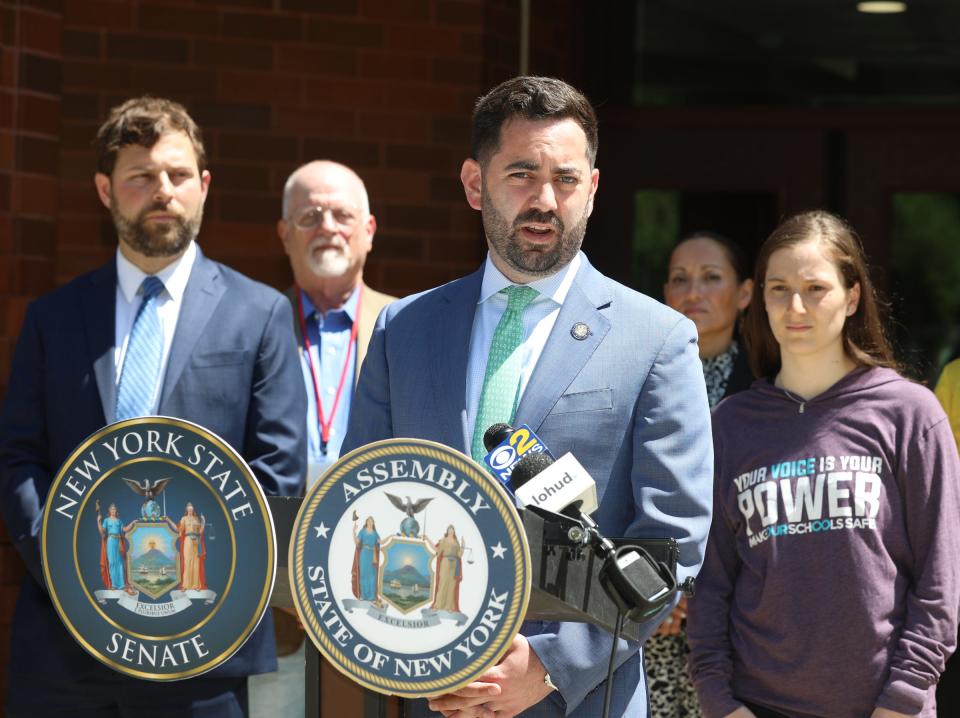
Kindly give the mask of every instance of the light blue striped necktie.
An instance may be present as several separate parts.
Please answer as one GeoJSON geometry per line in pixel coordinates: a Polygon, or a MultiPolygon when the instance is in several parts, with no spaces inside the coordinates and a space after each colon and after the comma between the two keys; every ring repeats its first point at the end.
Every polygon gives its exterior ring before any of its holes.
{"type": "Polygon", "coordinates": [[[162,281],[154,276],[147,276],[141,286],[142,301],[134,321],[129,338],[117,394],[116,419],[119,420],[151,414],[154,395],[159,377],[163,346],[163,333],[157,308],[159,294],[164,288],[162,281]]]}

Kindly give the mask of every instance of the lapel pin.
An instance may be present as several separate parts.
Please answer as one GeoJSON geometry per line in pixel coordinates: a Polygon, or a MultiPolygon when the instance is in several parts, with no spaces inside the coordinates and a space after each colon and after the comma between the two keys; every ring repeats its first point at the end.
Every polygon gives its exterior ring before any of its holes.
{"type": "Polygon", "coordinates": [[[585,340],[590,334],[590,329],[588,325],[582,322],[577,322],[571,327],[570,333],[573,338],[579,341],[585,340]]]}

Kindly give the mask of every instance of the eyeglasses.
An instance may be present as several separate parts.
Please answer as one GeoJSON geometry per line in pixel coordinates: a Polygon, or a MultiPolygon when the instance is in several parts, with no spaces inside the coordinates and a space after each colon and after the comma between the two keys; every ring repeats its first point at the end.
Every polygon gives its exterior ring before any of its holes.
{"type": "Polygon", "coordinates": [[[352,229],[359,221],[358,212],[351,208],[340,206],[317,206],[305,208],[293,217],[293,223],[300,230],[310,230],[322,225],[326,215],[329,211],[335,224],[342,230],[352,229]]]}

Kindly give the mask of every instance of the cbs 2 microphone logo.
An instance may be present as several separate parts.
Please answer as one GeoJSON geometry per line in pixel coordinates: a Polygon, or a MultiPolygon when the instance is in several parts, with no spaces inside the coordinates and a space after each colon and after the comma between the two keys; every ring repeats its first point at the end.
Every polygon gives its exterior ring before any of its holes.
{"type": "Polygon", "coordinates": [[[495,477],[503,483],[508,484],[513,469],[525,455],[544,452],[552,456],[546,446],[527,424],[523,424],[512,432],[509,437],[487,454],[484,460],[495,477]]]}

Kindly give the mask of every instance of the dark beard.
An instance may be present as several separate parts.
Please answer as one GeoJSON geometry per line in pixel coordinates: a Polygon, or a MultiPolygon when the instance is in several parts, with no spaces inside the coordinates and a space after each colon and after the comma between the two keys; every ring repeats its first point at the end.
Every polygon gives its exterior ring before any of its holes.
{"type": "Polygon", "coordinates": [[[152,205],[141,211],[134,220],[129,220],[118,213],[116,200],[111,206],[111,212],[119,239],[140,254],[147,257],[167,257],[179,255],[198,234],[202,220],[202,205],[194,217],[185,219],[178,217],[164,225],[157,225],[152,229],[148,229],[145,222],[145,217],[147,213],[167,210],[166,205],[152,205]]]}
{"type": "Polygon", "coordinates": [[[587,212],[566,232],[564,222],[552,212],[542,212],[532,208],[518,215],[512,225],[497,211],[484,187],[482,191],[482,217],[485,233],[492,250],[518,272],[531,276],[550,276],[568,264],[580,249],[585,233],[588,217],[587,212]],[[523,250],[519,233],[521,224],[535,222],[552,225],[556,234],[556,243],[547,250],[523,250]]]}

